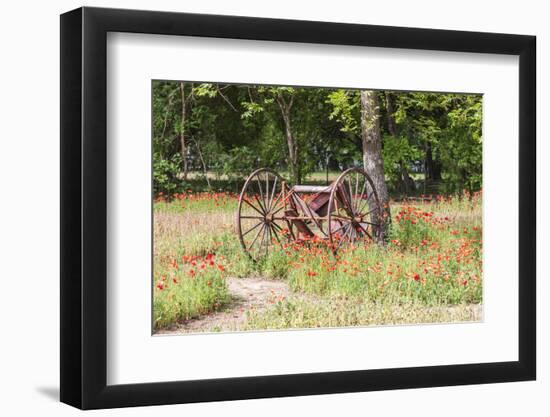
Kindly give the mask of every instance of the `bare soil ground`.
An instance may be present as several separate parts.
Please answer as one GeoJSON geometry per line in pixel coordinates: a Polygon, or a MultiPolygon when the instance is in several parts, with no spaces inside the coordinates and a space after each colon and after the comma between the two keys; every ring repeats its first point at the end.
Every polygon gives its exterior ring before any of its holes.
{"type": "Polygon", "coordinates": [[[226,306],[224,310],[179,323],[171,329],[162,330],[157,332],[157,334],[186,333],[215,331],[226,331],[237,330],[246,321],[247,311],[260,311],[267,308],[277,301],[286,298],[290,291],[287,284],[281,281],[269,280],[258,278],[227,278],[227,282],[232,301],[226,306]]]}

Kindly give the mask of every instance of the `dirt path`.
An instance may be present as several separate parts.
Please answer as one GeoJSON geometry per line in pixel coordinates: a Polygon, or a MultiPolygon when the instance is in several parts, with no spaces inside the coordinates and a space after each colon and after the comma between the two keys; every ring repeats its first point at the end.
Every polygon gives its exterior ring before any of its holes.
{"type": "Polygon", "coordinates": [[[277,301],[287,297],[290,291],[286,282],[256,278],[227,278],[228,287],[232,300],[223,311],[213,313],[193,319],[177,324],[174,328],[160,331],[156,334],[165,334],[237,330],[246,320],[247,311],[259,311],[264,310],[277,301]]]}

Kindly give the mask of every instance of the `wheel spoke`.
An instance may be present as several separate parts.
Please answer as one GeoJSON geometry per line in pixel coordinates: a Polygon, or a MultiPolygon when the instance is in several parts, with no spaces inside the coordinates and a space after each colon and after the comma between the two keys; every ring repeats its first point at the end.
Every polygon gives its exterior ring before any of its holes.
{"type": "MultiPolygon", "coordinates": [[[[363,186],[361,190],[360,198],[358,201],[358,205],[357,212],[360,216],[361,212],[361,211],[364,205],[364,201],[363,197],[366,185],[367,185],[367,181],[364,181],[363,186]]],[[[368,194],[366,200],[368,204],[368,194]]]]}
{"type": "Polygon", "coordinates": [[[266,213],[267,213],[269,209],[268,205],[269,195],[269,175],[270,174],[266,173],[266,187],[265,200],[266,213]]]}
{"type": "Polygon", "coordinates": [[[332,231],[333,234],[336,233],[341,230],[348,225],[350,224],[348,223],[346,223],[334,231],[332,231]]]}
{"type": "Polygon", "coordinates": [[[368,233],[366,229],[362,227],[362,226],[359,222],[358,224],[359,228],[372,240],[373,240],[372,236],[368,233]]]}
{"type": "Polygon", "coordinates": [[[360,213],[360,214],[363,218],[368,216],[373,213],[377,211],[378,209],[379,208],[375,207],[374,208],[370,210],[366,213],[360,213]]]}
{"type": "Polygon", "coordinates": [[[286,207],[282,206],[280,208],[270,214],[273,216],[278,213],[286,207]]]}
{"type": "Polygon", "coordinates": [[[259,205],[264,214],[267,214],[266,210],[265,209],[265,208],[260,200],[256,194],[255,193],[254,197],[257,202],[259,205]]]}
{"type": "Polygon", "coordinates": [[[347,200],[343,202],[345,203],[342,208],[352,219],[354,216],[354,214],[352,206],[351,187],[350,182],[346,180],[344,180],[345,184],[347,181],[347,187],[349,191],[349,198],[346,194],[348,193],[345,190],[346,186],[344,184],[343,187],[343,193],[342,191],[345,200],[347,200]]]}
{"type": "Polygon", "coordinates": [[[263,242],[265,238],[265,228],[267,227],[264,223],[264,225],[261,230],[260,236],[258,240],[258,243],[254,249],[253,250],[257,253],[255,254],[260,254],[263,246],[263,242]]]}
{"type": "MultiPolygon", "coordinates": [[[[369,196],[368,189],[367,191],[367,198],[363,201],[363,205],[362,203],[361,206],[359,213],[361,213],[366,204],[368,207],[370,199],[374,193],[371,192],[369,196]]],[[[365,183],[366,185],[366,180],[365,183]]]]}
{"type": "MultiPolygon", "coordinates": [[[[270,209],[273,209],[271,208],[276,207],[282,195],[283,195],[282,190],[281,191],[279,194],[275,199],[275,201],[273,201],[270,209]]],[[[284,208],[284,205],[281,207],[284,208]]],[[[280,211],[279,209],[278,211],[280,211]]]]}
{"type": "Polygon", "coordinates": [[[351,228],[350,227],[349,228],[350,224],[348,224],[346,225],[347,229],[343,236],[341,238],[338,244],[338,248],[340,248],[344,242],[346,237],[349,233],[351,228]]]}
{"type": "Polygon", "coordinates": [[[258,223],[254,226],[245,232],[243,233],[242,234],[243,239],[245,235],[246,236],[249,233],[254,230],[259,226],[263,224],[264,223],[260,222],[258,223]]]}
{"type": "Polygon", "coordinates": [[[355,181],[356,179],[355,186],[355,193],[353,197],[352,198],[352,202],[353,210],[355,210],[357,209],[358,201],[356,203],[355,200],[357,197],[359,182],[359,174],[360,173],[356,172],[355,181]]]}
{"type": "Polygon", "coordinates": [[[272,225],[276,228],[281,232],[282,232],[282,229],[279,225],[274,222],[272,222],[271,225],[272,225]]]}
{"type": "Polygon", "coordinates": [[[243,197],[242,201],[244,202],[257,212],[262,216],[262,219],[265,215],[265,213],[261,211],[257,208],[250,202],[243,197]]]}
{"type": "MultiPolygon", "coordinates": [[[[272,230],[269,224],[268,226],[268,236],[267,245],[268,247],[272,245],[272,230]]],[[[266,246],[266,253],[268,249],[266,246]]]]}
{"type": "MultiPolygon", "coordinates": [[[[275,177],[275,181],[274,182],[272,191],[271,196],[268,203],[268,210],[271,210],[272,208],[273,200],[275,192],[278,179],[278,177],[275,177]]],[[[282,192],[281,193],[282,195],[282,192]]]]}
{"type": "Polygon", "coordinates": [[[279,244],[280,245],[282,246],[281,242],[275,229],[274,224],[275,223],[271,223],[270,226],[275,237],[279,244]]]}
{"type": "Polygon", "coordinates": [[[348,205],[349,205],[348,209],[351,210],[352,215],[354,215],[353,200],[353,194],[352,189],[351,182],[349,179],[347,182],[349,193],[349,198],[348,205]]]}
{"type": "MultiPolygon", "coordinates": [[[[259,176],[257,174],[255,178],[258,185],[259,190],[261,199],[263,201],[264,199],[262,187],[261,182],[259,176]]],[[[262,208],[264,211],[265,213],[265,209],[262,204],[262,208]]]]}
{"type": "Polygon", "coordinates": [[[260,234],[264,229],[265,227],[265,223],[261,223],[262,225],[262,226],[258,231],[255,236],[252,242],[249,247],[249,250],[251,250],[258,238],[260,234]]]}
{"type": "Polygon", "coordinates": [[[270,230],[267,224],[265,226],[262,238],[260,249],[265,246],[265,250],[264,254],[267,254],[268,248],[269,230],[270,230]]]}
{"type": "Polygon", "coordinates": [[[335,231],[332,233],[336,233],[344,229],[347,229],[349,227],[350,223],[346,223],[344,224],[339,228],[335,231]]]}

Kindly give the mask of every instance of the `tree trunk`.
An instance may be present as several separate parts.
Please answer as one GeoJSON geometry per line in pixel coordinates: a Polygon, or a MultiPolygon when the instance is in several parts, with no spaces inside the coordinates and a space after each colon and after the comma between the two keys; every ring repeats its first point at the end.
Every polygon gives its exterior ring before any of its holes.
{"type": "Polygon", "coordinates": [[[283,113],[283,118],[285,126],[285,132],[289,154],[289,161],[290,169],[293,180],[295,184],[300,184],[300,176],[298,170],[297,152],[297,148],[296,144],[295,139],[292,133],[290,118],[289,114],[283,113]]]}
{"type": "Polygon", "coordinates": [[[431,180],[433,180],[433,157],[432,153],[431,144],[427,141],[425,148],[425,173],[426,179],[431,180]]]}
{"type": "Polygon", "coordinates": [[[393,102],[393,98],[391,94],[391,93],[386,92],[385,94],[387,114],[387,118],[388,130],[391,136],[397,137],[397,127],[394,116],[394,111],[395,113],[393,102]]]}
{"type": "Polygon", "coordinates": [[[203,156],[199,143],[195,138],[194,141],[203,169],[203,172],[209,189],[213,189],[212,188],[208,175],[208,169],[204,159],[203,156]]]}
{"type": "Polygon", "coordinates": [[[277,98],[277,102],[280,108],[282,114],[285,130],[285,135],[289,154],[289,158],[288,162],[294,184],[300,184],[301,180],[301,174],[298,159],[298,152],[296,140],[293,134],[291,126],[290,113],[293,103],[293,96],[288,103],[280,92],[277,98]]]}
{"type": "Polygon", "coordinates": [[[384,241],[386,237],[390,220],[389,203],[389,196],[385,180],[383,159],[382,156],[382,141],[380,127],[380,121],[379,102],[377,92],[373,91],[361,91],[360,95],[361,103],[361,131],[363,150],[363,161],[364,169],[371,178],[374,184],[382,209],[382,213],[373,213],[374,222],[383,224],[381,236],[381,241],[384,241]]]}
{"type": "Polygon", "coordinates": [[[437,160],[433,158],[433,152],[431,143],[427,141],[426,150],[426,154],[425,158],[426,162],[426,175],[429,180],[436,181],[441,180],[441,164],[437,160]]]}
{"type": "Polygon", "coordinates": [[[401,175],[401,179],[403,186],[405,194],[409,194],[411,190],[414,191],[416,187],[414,181],[410,176],[406,167],[405,163],[402,159],[399,163],[400,167],[401,175]]]}
{"type": "Polygon", "coordinates": [[[183,177],[184,181],[187,180],[188,169],[187,152],[186,134],[185,130],[186,122],[186,115],[187,105],[185,93],[185,83],[181,82],[180,84],[181,98],[182,103],[181,116],[181,126],[180,139],[181,149],[180,149],[182,160],[182,165],[183,177]]]}

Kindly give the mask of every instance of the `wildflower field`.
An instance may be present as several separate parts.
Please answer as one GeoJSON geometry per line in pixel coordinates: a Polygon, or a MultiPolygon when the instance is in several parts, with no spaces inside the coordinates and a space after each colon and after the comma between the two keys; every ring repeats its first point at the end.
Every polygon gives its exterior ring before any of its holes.
{"type": "Polygon", "coordinates": [[[231,193],[194,192],[188,191],[165,199],[161,194],[154,201],[154,246],[153,323],[155,332],[206,332],[356,326],[419,323],[477,321],[482,317],[482,226],[481,193],[464,193],[456,196],[391,202],[391,225],[386,246],[370,242],[346,245],[335,256],[325,242],[317,239],[302,239],[273,246],[266,258],[253,263],[240,246],[235,229],[235,218],[238,196],[231,193]]]}

